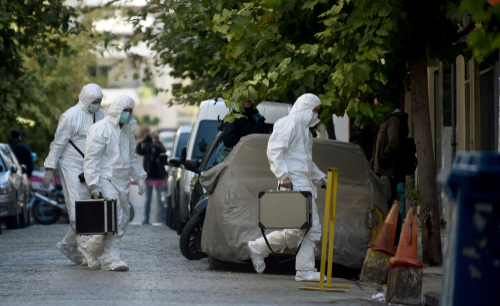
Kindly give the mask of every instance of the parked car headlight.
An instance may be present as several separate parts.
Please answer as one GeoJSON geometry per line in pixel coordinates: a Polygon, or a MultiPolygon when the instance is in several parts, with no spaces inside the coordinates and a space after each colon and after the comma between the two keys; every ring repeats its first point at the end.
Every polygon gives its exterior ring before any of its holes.
{"type": "Polygon", "coordinates": [[[0,185],[0,194],[8,194],[10,192],[10,188],[9,185],[0,185]]]}

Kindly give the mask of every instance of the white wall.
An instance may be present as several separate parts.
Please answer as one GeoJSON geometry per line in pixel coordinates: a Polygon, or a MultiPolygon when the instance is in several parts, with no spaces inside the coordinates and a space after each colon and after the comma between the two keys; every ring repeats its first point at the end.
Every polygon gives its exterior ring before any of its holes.
{"type": "Polygon", "coordinates": [[[339,117],[335,115],[333,116],[333,120],[335,129],[336,139],[340,141],[349,142],[350,129],[349,124],[349,117],[345,113],[343,117],[339,117]]]}

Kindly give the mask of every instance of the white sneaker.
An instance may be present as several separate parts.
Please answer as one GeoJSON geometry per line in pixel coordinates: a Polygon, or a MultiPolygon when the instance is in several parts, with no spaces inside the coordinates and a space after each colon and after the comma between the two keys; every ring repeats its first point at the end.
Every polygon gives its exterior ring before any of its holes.
{"type": "Polygon", "coordinates": [[[262,274],[265,269],[266,266],[264,261],[264,257],[261,253],[260,250],[255,241],[251,241],[247,243],[249,250],[250,255],[254,268],[258,274],[262,274]]]}
{"type": "Polygon", "coordinates": [[[76,246],[72,246],[66,243],[60,242],[56,243],[56,248],[62,253],[67,256],[67,258],[77,265],[81,265],[86,263],[86,260],[82,253],[78,250],[76,246]]]}
{"type": "MultiPolygon", "coordinates": [[[[310,281],[319,282],[320,280],[320,272],[315,272],[314,270],[300,271],[298,269],[295,278],[296,281],[310,281]]],[[[327,278],[325,275],[324,278],[325,282],[327,279],[327,278]]]]}
{"type": "Polygon", "coordinates": [[[107,265],[107,270],[110,271],[129,271],[129,267],[126,262],[122,261],[117,261],[107,265]]]}
{"type": "Polygon", "coordinates": [[[79,245],[78,250],[79,251],[80,251],[86,259],[88,267],[93,270],[97,270],[101,268],[101,264],[98,258],[88,251],[86,247],[80,247],[79,245]]]}

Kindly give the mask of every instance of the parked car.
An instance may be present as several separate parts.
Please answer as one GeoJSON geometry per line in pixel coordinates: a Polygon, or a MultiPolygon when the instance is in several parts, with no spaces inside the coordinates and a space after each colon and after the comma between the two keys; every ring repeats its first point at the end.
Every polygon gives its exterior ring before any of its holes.
{"type": "Polygon", "coordinates": [[[222,119],[229,111],[222,99],[216,101],[212,99],[201,102],[190,136],[186,147],[181,150],[181,155],[179,159],[170,159],[169,165],[173,167],[180,167],[178,182],[176,184],[178,193],[175,193],[176,201],[179,204],[174,211],[173,229],[180,235],[184,226],[189,218],[189,213],[188,208],[190,201],[191,188],[190,183],[195,173],[191,171],[186,170],[183,164],[186,159],[201,159],[210,144],[215,137],[218,131],[218,127],[220,124],[219,119],[222,119]]]}
{"type": "Polygon", "coordinates": [[[4,144],[0,144],[0,222],[5,222],[6,228],[11,229],[23,228],[30,225],[29,204],[29,181],[26,172],[26,167],[20,165],[17,159],[8,146],[4,144]]]}
{"type": "Polygon", "coordinates": [[[161,143],[163,144],[167,151],[166,152],[167,156],[171,157],[171,153],[173,148],[174,141],[174,138],[176,134],[176,130],[174,129],[159,129],[158,132],[159,138],[161,143]]]}
{"type": "MultiPolygon", "coordinates": [[[[205,215],[201,240],[201,250],[215,260],[231,262],[240,262],[250,258],[247,243],[262,236],[258,223],[258,196],[259,192],[277,188],[277,180],[271,171],[266,153],[269,135],[253,134],[242,138],[222,163],[217,164],[200,176],[200,183],[208,193],[208,206],[205,215]]],[[[326,173],[328,168],[337,167],[339,171],[333,261],[342,265],[358,269],[362,267],[368,242],[374,237],[389,209],[387,203],[390,197],[390,185],[387,177],[380,178],[373,172],[360,147],[353,144],[332,140],[314,139],[313,152],[313,159],[320,170],[326,173]]],[[[316,201],[321,223],[323,219],[326,191],[318,187],[318,195],[316,201]]],[[[320,259],[321,243],[317,242],[316,258],[320,259]]],[[[295,250],[285,250],[285,256],[293,256],[295,250]]]]}
{"type": "Polygon", "coordinates": [[[178,198],[179,192],[178,192],[180,181],[179,182],[181,168],[179,168],[180,164],[181,151],[187,144],[192,128],[192,126],[180,126],[175,135],[172,151],[169,157],[169,163],[166,167],[167,177],[166,199],[167,207],[167,224],[170,228],[175,229],[174,220],[178,220],[178,218],[174,218],[176,214],[178,214],[178,198]],[[174,162],[176,166],[171,166],[174,162]]]}

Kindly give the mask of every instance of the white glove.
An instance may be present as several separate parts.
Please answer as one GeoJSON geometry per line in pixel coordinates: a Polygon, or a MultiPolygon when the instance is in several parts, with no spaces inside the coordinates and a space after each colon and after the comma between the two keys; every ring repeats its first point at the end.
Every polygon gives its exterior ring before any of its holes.
{"type": "Polygon", "coordinates": [[[98,199],[99,198],[101,193],[100,192],[100,188],[98,187],[96,187],[92,189],[91,192],[92,196],[94,199],[98,199]]]}
{"type": "Polygon", "coordinates": [[[141,196],[145,193],[146,189],[146,185],[144,180],[140,180],[136,183],[138,183],[139,192],[138,192],[141,196]]]}
{"type": "Polygon", "coordinates": [[[45,188],[49,189],[50,184],[54,184],[54,181],[53,170],[46,170],[44,176],[43,181],[45,188]]]}

